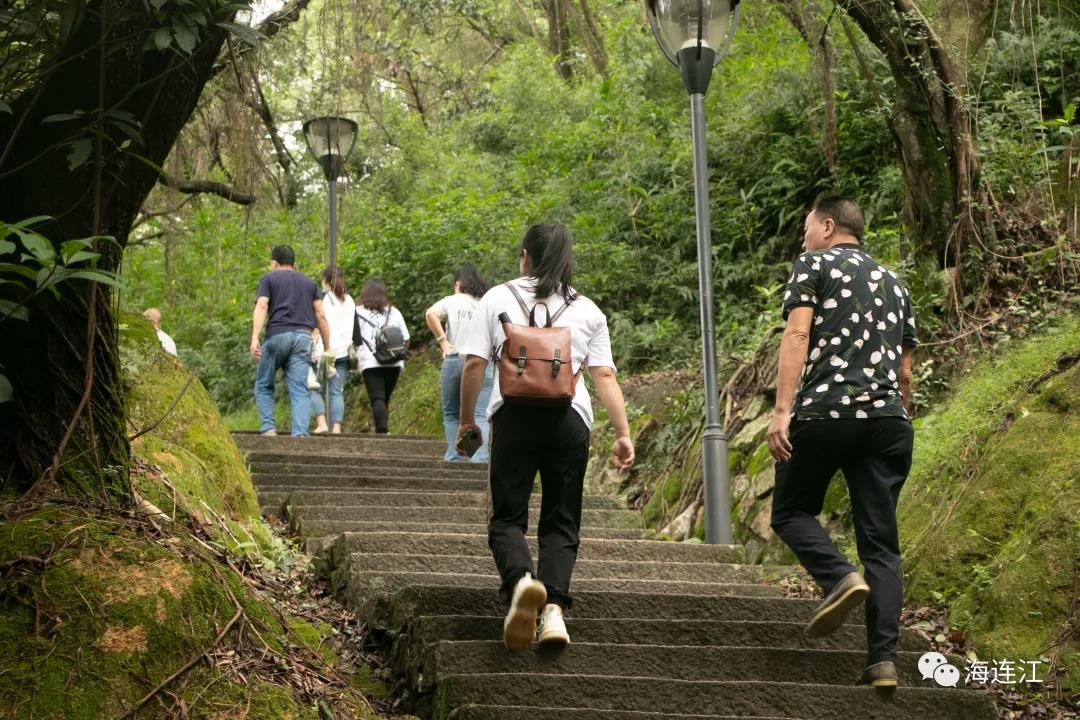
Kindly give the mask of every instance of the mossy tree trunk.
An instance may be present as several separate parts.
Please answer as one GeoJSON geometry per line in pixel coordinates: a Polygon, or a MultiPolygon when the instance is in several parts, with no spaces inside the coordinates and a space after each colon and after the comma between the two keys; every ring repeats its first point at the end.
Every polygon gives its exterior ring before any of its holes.
{"type": "Polygon", "coordinates": [[[910,0],[840,0],[839,4],[886,59],[896,86],[890,125],[898,151],[904,181],[906,222],[921,254],[934,257],[942,268],[955,265],[964,245],[978,233],[981,221],[974,207],[986,189],[981,186],[979,161],[973,139],[973,123],[964,96],[967,58],[976,51],[986,35],[989,5],[978,0],[962,6],[948,3],[950,34],[963,36],[964,48],[952,50],[910,0]]]}
{"type": "MultiPolygon", "coordinates": [[[[58,248],[66,240],[104,234],[116,239],[96,241],[100,269],[117,270],[134,217],[158,178],[158,172],[193,109],[210,74],[227,32],[214,23],[231,19],[236,12],[217,0],[204,0],[211,17],[187,53],[177,39],[165,50],[147,49],[147,42],[171,20],[152,11],[142,0],[97,0],[74,4],[58,50],[50,48],[28,87],[13,97],[11,114],[0,113],[0,195],[4,219],[10,222],[43,215],[54,219],[35,228],[58,248]],[[82,140],[91,141],[88,161],[70,170],[68,157],[82,140]],[[121,122],[138,125],[141,142],[124,148],[121,122]],[[78,116],[63,122],[45,120],[51,116],[74,114],[78,116]]],[[[130,456],[118,359],[114,296],[106,286],[77,281],[62,286],[62,298],[39,296],[29,304],[30,322],[5,321],[0,346],[0,365],[14,387],[15,401],[0,405],[0,483],[22,490],[44,477],[53,479],[61,490],[75,494],[93,492],[121,498],[128,493],[127,468],[130,456]]]]}

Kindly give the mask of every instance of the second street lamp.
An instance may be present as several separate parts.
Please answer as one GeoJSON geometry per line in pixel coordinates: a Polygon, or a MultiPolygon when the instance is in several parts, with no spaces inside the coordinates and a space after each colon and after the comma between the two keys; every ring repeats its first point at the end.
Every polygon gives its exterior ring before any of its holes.
{"type": "Polygon", "coordinates": [[[696,228],[699,275],[699,294],[705,389],[705,428],[702,440],[706,543],[731,544],[732,538],[727,451],[728,440],[720,420],[719,393],[716,372],[711,232],[708,199],[708,174],[705,138],[704,94],[708,87],[713,67],[727,54],[737,25],[739,0],[645,0],[647,18],[664,54],[678,67],[691,102],[696,228]]]}
{"type": "Polygon", "coordinates": [[[337,179],[344,174],[345,162],[354,147],[358,127],[356,122],[344,117],[325,116],[309,119],[303,125],[303,131],[309,151],[319,161],[328,182],[329,205],[328,232],[329,254],[329,267],[337,266],[337,179]]]}

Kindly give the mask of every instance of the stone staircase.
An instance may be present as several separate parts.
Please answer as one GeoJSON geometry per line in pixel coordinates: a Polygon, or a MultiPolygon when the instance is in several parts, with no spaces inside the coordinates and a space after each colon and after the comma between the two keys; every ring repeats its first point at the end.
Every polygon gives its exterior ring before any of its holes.
{"type": "MultiPolygon", "coordinates": [[[[248,459],[264,513],[284,516],[329,577],[336,592],[385,640],[418,715],[439,720],[614,720],[738,718],[977,720],[994,718],[992,697],[982,692],[938,688],[920,678],[916,662],[927,646],[915,632],[903,631],[898,666],[902,686],[893,693],[851,686],[863,667],[865,637],[860,613],[829,638],[809,640],[802,631],[817,601],[784,598],[780,587],[768,583],[788,573],[788,568],[740,564],[742,548],[643,540],[639,517],[614,497],[585,498],[583,538],[573,583],[575,606],[567,619],[572,645],[511,655],[501,644],[502,607],[497,596],[498,580],[486,541],[486,468],[441,462],[443,440],[408,436],[349,435],[296,438],[235,434],[248,459]]],[[[535,502],[529,530],[535,533],[535,502]]]]}

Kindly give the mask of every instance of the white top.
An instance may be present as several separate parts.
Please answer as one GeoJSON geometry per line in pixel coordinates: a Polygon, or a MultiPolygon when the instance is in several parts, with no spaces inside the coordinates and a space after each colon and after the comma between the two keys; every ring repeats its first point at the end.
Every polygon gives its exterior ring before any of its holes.
{"type": "MultiPolygon", "coordinates": [[[[576,373],[582,366],[615,368],[612,356],[609,332],[606,317],[595,304],[585,296],[579,295],[555,322],[554,326],[571,328],[571,356],[572,371],[576,373]]],[[[506,337],[498,318],[499,313],[506,312],[513,323],[526,325],[530,322],[511,292],[504,284],[491,289],[480,301],[479,311],[482,322],[477,324],[475,333],[470,333],[468,343],[456,346],[460,354],[479,356],[489,361],[506,337]]],[[[572,405],[590,428],[593,421],[592,405],[583,376],[576,385],[572,405]]],[[[531,308],[537,302],[531,291],[534,282],[532,278],[523,277],[512,281],[519,290],[525,303],[531,308]]],[[[487,413],[490,419],[503,403],[497,378],[492,391],[487,413]]],[[[554,315],[565,303],[561,293],[542,300],[554,315]]],[[[536,314],[537,323],[546,322],[542,308],[536,314]]]]}
{"type": "Polygon", "coordinates": [[[453,347],[451,354],[460,354],[459,348],[464,347],[482,322],[479,310],[480,300],[467,293],[455,293],[440,300],[432,306],[440,315],[449,341],[453,347]]]}
{"type": "Polygon", "coordinates": [[[333,292],[327,292],[323,298],[322,307],[330,332],[330,350],[336,359],[347,357],[349,347],[352,343],[352,336],[356,306],[352,297],[346,293],[344,300],[339,300],[333,292]]]}
{"type": "Polygon", "coordinates": [[[408,340],[410,336],[402,315],[398,309],[391,306],[384,312],[369,310],[361,305],[357,305],[356,310],[362,342],[357,346],[357,351],[360,372],[369,369],[381,367],[404,367],[404,361],[386,365],[382,365],[376,361],[373,351],[379,330],[386,324],[400,328],[404,339],[408,340]]]}
{"type": "Polygon", "coordinates": [[[178,354],[175,342],[170,336],[161,330],[159,328],[156,333],[162,347],[165,351],[175,356],[178,354]]]}

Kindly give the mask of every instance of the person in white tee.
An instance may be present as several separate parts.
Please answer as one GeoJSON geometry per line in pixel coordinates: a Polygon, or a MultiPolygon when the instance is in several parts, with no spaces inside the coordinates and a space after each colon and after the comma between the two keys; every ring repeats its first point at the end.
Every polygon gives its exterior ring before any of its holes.
{"type": "Polygon", "coordinates": [[[359,366],[371,404],[375,433],[388,434],[389,402],[404,364],[404,360],[384,365],[379,363],[374,354],[380,329],[388,325],[398,327],[408,348],[409,334],[402,315],[390,302],[385,282],[379,278],[371,278],[365,282],[357,306],[352,340],[356,346],[359,366]]]}
{"type": "Polygon", "coordinates": [[[166,333],[160,327],[162,315],[159,309],[155,308],[149,308],[142,314],[152,322],[161,346],[166,352],[177,357],[177,349],[174,340],[166,333]]]}
{"type": "MultiPolygon", "coordinates": [[[[345,410],[344,389],[348,374],[348,352],[352,342],[352,333],[355,320],[356,305],[352,297],[347,293],[344,273],[339,266],[325,268],[322,277],[322,285],[324,292],[323,309],[330,331],[330,348],[327,352],[334,357],[334,375],[326,380],[329,397],[329,427],[327,421],[327,411],[323,388],[310,390],[312,414],[316,416],[316,427],[312,433],[317,434],[328,432],[341,433],[345,410]]],[[[314,357],[318,358],[323,356],[321,337],[315,344],[314,357]]]]}
{"type": "MultiPolygon", "coordinates": [[[[503,641],[509,650],[526,650],[536,638],[540,643],[563,644],[570,642],[562,615],[573,603],[568,590],[579,546],[583,485],[589,454],[589,435],[593,419],[592,406],[583,378],[579,376],[571,406],[541,407],[504,402],[496,380],[487,409],[491,427],[489,544],[502,580],[500,594],[511,605],[504,621],[503,641]],[[535,572],[526,538],[530,498],[536,473],[540,473],[543,493],[538,531],[539,557],[535,572]],[[543,608],[538,632],[537,613],[543,608]]],[[[636,460],[622,393],[616,379],[606,318],[592,301],[575,291],[571,284],[571,240],[566,227],[556,224],[535,224],[526,231],[521,246],[519,265],[523,277],[511,281],[526,304],[542,318],[545,305],[552,316],[561,312],[554,325],[571,328],[572,373],[588,367],[615,431],[612,459],[617,470],[628,470],[636,460]]],[[[483,322],[458,351],[467,355],[461,386],[461,406],[458,439],[476,427],[475,410],[487,364],[505,338],[498,316],[504,312],[514,324],[529,324],[529,318],[506,283],[490,290],[479,303],[483,322]]]]}
{"type": "Polygon", "coordinates": [[[457,348],[467,346],[477,326],[483,321],[479,312],[480,300],[489,288],[473,265],[466,263],[453,276],[454,293],[439,300],[426,311],[425,319],[441,349],[443,356],[441,375],[441,403],[447,449],[443,459],[448,462],[486,463],[488,459],[488,428],[486,409],[492,388],[493,368],[488,369],[476,406],[482,411],[476,421],[481,431],[483,444],[470,458],[456,450],[455,445],[459,423],[461,377],[464,365],[464,357],[457,348]]]}

